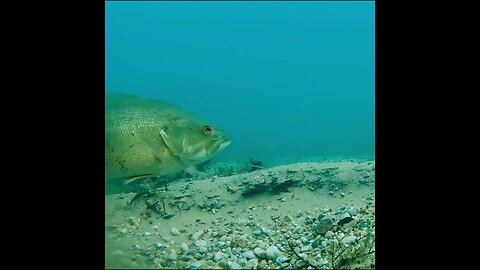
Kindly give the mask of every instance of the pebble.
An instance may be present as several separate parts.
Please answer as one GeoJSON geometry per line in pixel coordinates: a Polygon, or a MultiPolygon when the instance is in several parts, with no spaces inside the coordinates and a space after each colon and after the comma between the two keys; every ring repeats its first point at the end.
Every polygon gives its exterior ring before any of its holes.
{"type": "Polygon", "coordinates": [[[193,234],[191,238],[192,238],[192,240],[196,241],[200,239],[202,239],[200,238],[204,235],[204,231],[202,230],[199,231],[193,234]]]}
{"type": "Polygon", "coordinates": [[[304,245],[301,249],[301,252],[305,252],[310,250],[313,248],[309,245],[305,246],[304,245]]]}
{"type": "Polygon", "coordinates": [[[258,269],[263,269],[267,268],[268,264],[269,263],[265,260],[261,260],[258,265],[257,268],[258,269]]]}
{"type": "Polygon", "coordinates": [[[243,266],[247,263],[247,259],[243,258],[239,258],[237,261],[237,263],[241,265],[242,266],[243,266]]]}
{"type": "Polygon", "coordinates": [[[172,252],[167,256],[167,259],[171,261],[175,261],[177,259],[177,255],[178,255],[176,251],[174,250],[170,251],[172,252]]]}
{"type": "Polygon", "coordinates": [[[178,229],[174,227],[171,229],[171,233],[176,236],[180,234],[178,229]]]}
{"type": "Polygon", "coordinates": [[[260,258],[265,258],[266,253],[264,249],[257,247],[259,248],[255,248],[254,251],[253,251],[256,256],[260,258]]]}
{"type": "Polygon", "coordinates": [[[122,251],[120,250],[116,250],[113,252],[112,253],[113,256],[123,255],[126,254],[122,251]]]}
{"type": "Polygon", "coordinates": [[[263,227],[260,227],[261,232],[265,235],[271,237],[272,235],[271,231],[266,228],[262,226],[263,227]]]}
{"type": "Polygon", "coordinates": [[[256,269],[258,265],[258,260],[256,259],[250,259],[245,265],[245,267],[256,269]]]}
{"type": "Polygon", "coordinates": [[[216,264],[223,269],[225,269],[227,266],[227,261],[226,259],[222,259],[216,264]]]}
{"type": "Polygon", "coordinates": [[[232,255],[233,253],[232,254],[232,249],[229,247],[225,248],[223,251],[228,255],[232,255]]]}
{"type": "Polygon", "coordinates": [[[186,261],[180,261],[179,263],[178,261],[178,266],[183,269],[185,268],[189,268],[190,267],[190,263],[186,261]]]}
{"type": "Polygon", "coordinates": [[[340,241],[344,244],[349,244],[354,242],[357,238],[358,237],[354,236],[350,235],[351,236],[347,236],[340,241]]]}
{"type": "Polygon", "coordinates": [[[266,258],[271,260],[275,260],[275,258],[279,255],[280,251],[276,246],[272,245],[265,251],[266,258]]]}
{"type": "Polygon", "coordinates": [[[188,244],[184,243],[183,242],[180,246],[181,250],[185,253],[189,250],[189,248],[188,244]]]}
{"type": "Polygon", "coordinates": [[[256,259],[256,257],[254,253],[255,252],[250,251],[246,251],[241,255],[245,258],[250,259],[256,259]]]}
{"type": "Polygon", "coordinates": [[[281,265],[285,262],[289,260],[289,258],[284,256],[281,256],[279,257],[275,260],[278,265],[281,265]]]}
{"type": "Polygon", "coordinates": [[[199,240],[199,241],[194,242],[194,245],[198,247],[205,247],[207,246],[207,242],[203,240],[199,240]]]}
{"type": "Polygon", "coordinates": [[[325,234],[325,238],[329,239],[330,238],[334,236],[334,233],[333,232],[329,230],[329,232],[328,230],[325,234]]]}
{"type": "Polygon", "coordinates": [[[149,236],[153,233],[148,232],[144,232],[144,236],[149,236]]]}
{"type": "Polygon", "coordinates": [[[228,269],[242,269],[242,266],[235,262],[228,261],[227,263],[228,269]]]}
{"type": "Polygon", "coordinates": [[[246,225],[248,221],[246,220],[248,219],[240,219],[237,221],[237,225],[242,226],[246,225]]]}
{"type": "Polygon", "coordinates": [[[196,269],[200,268],[200,266],[201,266],[203,262],[201,261],[194,261],[196,262],[192,262],[190,265],[190,267],[196,269]]]}
{"type": "Polygon", "coordinates": [[[316,233],[319,234],[323,235],[324,234],[329,230],[333,228],[333,220],[334,220],[333,216],[329,215],[324,215],[316,225],[315,228],[316,233]]]}
{"type": "Polygon", "coordinates": [[[227,230],[223,228],[221,228],[221,229],[217,231],[217,235],[220,237],[221,237],[227,234],[227,230]]]}
{"type": "Polygon", "coordinates": [[[261,249],[265,249],[267,247],[265,242],[261,240],[257,240],[257,246],[261,249]]]}
{"type": "Polygon", "coordinates": [[[227,258],[228,256],[228,255],[222,252],[219,252],[215,253],[215,254],[213,258],[214,261],[217,262],[221,260],[223,258],[227,258]]]}
{"type": "Polygon", "coordinates": [[[339,216],[341,217],[337,218],[339,219],[337,224],[341,226],[344,224],[348,223],[353,220],[353,219],[348,212],[346,212],[339,216]]]}

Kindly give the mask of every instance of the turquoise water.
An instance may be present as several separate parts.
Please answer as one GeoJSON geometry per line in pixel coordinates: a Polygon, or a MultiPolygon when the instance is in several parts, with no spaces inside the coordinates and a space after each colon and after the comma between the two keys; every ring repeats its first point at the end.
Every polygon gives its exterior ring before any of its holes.
{"type": "Polygon", "coordinates": [[[130,93],[172,102],[227,131],[231,136],[232,144],[214,159],[242,161],[251,158],[263,160],[290,158],[374,158],[375,144],[375,107],[374,2],[106,2],[105,54],[106,58],[106,90],[130,93]]]}

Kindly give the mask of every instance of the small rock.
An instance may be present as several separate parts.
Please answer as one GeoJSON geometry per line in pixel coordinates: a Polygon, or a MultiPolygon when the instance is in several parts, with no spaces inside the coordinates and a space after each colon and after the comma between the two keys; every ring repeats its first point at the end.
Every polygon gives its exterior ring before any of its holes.
{"type": "Polygon", "coordinates": [[[113,252],[112,253],[113,256],[123,255],[126,254],[122,251],[117,249],[118,250],[116,250],[113,252]]]}
{"type": "Polygon", "coordinates": [[[258,265],[258,260],[256,259],[251,259],[245,264],[245,268],[246,267],[253,269],[256,269],[258,265]]]}
{"type": "Polygon", "coordinates": [[[228,231],[226,229],[222,228],[217,231],[217,236],[221,237],[227,234],[228,231]]]}
{"type": "Polygon", "coordinates": [[[191,268],[196,269],[200,268],[200,266],[201,266],[203,262],[201,261],[197,261],[193,262],[190,264],[191,268]]]}
{"type": "Polygon", "coordinates": [[[280,251],[276,246],[272,245],[265,251],[266,258],[271,260],[275,260],[278,255],[279,255],[280,251]]]}
{"type": "Polygon", "coordinates": [[[305,252],[310,250],[313,248],[309,245],[305,245],[307,246],[303,246],[301,249],[301,252],[305,252]]]}
{"type": "Polygon", "coordinates": [[[357,237],[352,235],[348,236],[347,236],[340,241],[344,244],[350,244],[354,242],[355,240],[356,242],[357,237]]]}
{"type": "Polygon", "coordinates": [[[254,230],[252,233],[252,235],[256,236],[260,236],[262,234],[261,230],[254,230]]]}
{"type": "Polygon", "coordinates": [[[258,265],[257,268],[258,269],[263,269],[267,268],[268,264],[269,263],[265,260],[261,260],[258,265]]]}
{"type": "Polygon", "coordinates": [[[232,249],[230,247],[226,247],[228,248],[225,248],[224,252],[228,255],[229,255],[229,256],[233,254],[232,249]]]}
{"type": "Polygon", "coordinates": [[[328,230],[325,234],[325,238],[329,239],[330,238],[334,236],[334,233],[333,232],[329,230],[329,232],[328,230]]]}
{"type": "Polygon", "coordinates": [[[143,236],[144,235],[145,236],[149,236],[152,234],[149,232],[144,232],[143,236]]]}
{"type": "Polygon", "coordinates": [[[246,219],[240,219],[237,221],[237,225],[242,226],[246,225],[248,222],[248,220],[246,219]]]}
{"type": "Polygon", "coordinates": [[[262,249],[265,249],[267,247],[265,242],[261,240],[257,240],[257,246],[262,249]]]}
{"type": "Polygon", "coordinates": [[[281,265],[285,262],[289,260],[289,258],[284,256],[282,256],[278,257],[275,261],[278,265],[281,265]]]}
{"type": "Polygon", "coordinates": [[[255,252],[249,251],[245,251],[242,255],[244,258],[249,259],[256,259],[256,257],[254,253],[255,252]]]}
{"type": "Polygon", "coordinates": [[[329,215],[324,215],[316,225],[315,228],[316,233],[322,235],[326,233],[327,231],[332,229],[333,227],[333,220],[334,220],[333,216],[329,215]]]}
{"type": "Polygon", "coordinates": [[[272,236],[272,232],[266,228],[262,226],[259,228],[261,229],[261,233],[262,233],[267,236],[271,237],[272,236]]]}
{"type": "Polygon", "coordinates": [[[184,243],[183,242],[180,246],[181,250],[185,253],[188,252],[189,248],[188,244],[184,243]]]}
{"type": "Polygon", "coordinates": [[[199,240],[199,241],[194,242],[194,245],[198,247],[205,247],[207,246],[207,242],[203,240],[199,240]]]}
{"type": "Polygon", "coordinates": [[[177,255],[178,255],[176,251],[174,250],[170,251],[172,252],[167,256],[167,259],[171,261],[175,261],[177,259],[177,255]]]}
{"type": "Polygon", "coordinates": [[[190,263],[187,261],[180,261],[179,263],[178,261],[178,266],[183,269],[188,268],[190,267],[190,263]]]}
{"type": "Polygon", "coordinates": [[[222,252],[219,252],[215,253],[215,254],[213,258],[214,261],[217,262],[224,258],[227,258],[228,256],[228,255],[222,252]]]}
{"type": "Polygon", "coordinates": [[[233,262],[229,261],[228,263],[227,261],[227,265],[228,269],[242,269],[242,266],[237,263],[238,262],[233,262]]]}
{"type": "Polygon", "coordinates": [[[258,248],[255,248],[253,252],[254,252],[254,253],[257,257],[262,259],[265,258],[266,254],[265,250],[261,248],[257,247],[258,248]]]}
{"type": "Polygon", "coordinates": [[[178,236],[180,233],[178,229],[174,227],[171,229],[171,233],[176,236],[178,236]]]}
{"type": "Polygon", "coordinates": [[[200,238],[204,235],[204,231],[202,230],[199,231],[193,234],[191,238],[192,238],[192,240],[196,241],[200,239],[202,239],[200,238]]]}
{"type": "Polygon", "coordinates": [[[341,226],[344,224],[348,223],[353,220],[353,219],[349,213],[347,212],[345,212],[339,216],[339,220],[337,224],[341,226]]]}

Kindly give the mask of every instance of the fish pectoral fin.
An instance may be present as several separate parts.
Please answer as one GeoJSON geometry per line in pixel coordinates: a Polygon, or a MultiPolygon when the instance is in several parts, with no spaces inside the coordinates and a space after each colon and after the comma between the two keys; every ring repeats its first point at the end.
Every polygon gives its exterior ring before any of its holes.
{"type": "Polygon", "coordinates": [[[144,175],[140,175],[127,178],[124,182],[125,185],[130,184],[130,183],[140,179],[144,179],[149,178],[154,176],[156,175],[150,174],[146,174],[144,175]]]}

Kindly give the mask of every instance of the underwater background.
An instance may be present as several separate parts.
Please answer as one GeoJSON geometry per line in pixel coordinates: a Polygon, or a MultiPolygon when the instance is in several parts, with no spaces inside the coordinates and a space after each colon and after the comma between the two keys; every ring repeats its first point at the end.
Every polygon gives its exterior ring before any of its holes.
{"type": "MultiPolygon", "coordinates": [[[[227,1],[223,2],[153,1],[138,2],[108,1],[105,5],[105,93],[117,92],[170,102],[206,121],[199,126],[208,134],[206,123],[226,132],[231,143],[207,162],[197,164],[197,172],[176,166],[190,158],[196,160],[202,156],[185,151],[174,157],[175,139],[183,138],[182,149],[188,136],[195,137],[196,132],[175,133],[175,124],[170,125],[169,130],[157,129],[165,114],[156,114],[152,122],[144,110],[149,102],[137,103],[134,98],[116,98],[106,95],[105,186],[105,268],[114,269],[375,269],[375,2],[361,1],[291,1],[227,1]],[[148,140],[150,135],[163,138],[155,144],[148,140]],[[154,148],[156,159],[143,159],[154,148]],[[157,165],[155,172],[148,171],[152,163],[157,165]],[[133,106],[134,110],[123,110],[125,104],[133,106]],[[146,130],[145,122],[155,127],[146,130]],[[136,125],[144,129],[129,129],[136,125]]],[[[218,136],[213,142],[221,142],[218,136]]]]}
{"type": "Polygon", "coordinates": [[[374,159],[375,147],[375,29],[374,2],[363,1],[353,2],[288,2],[278,1],[253,2],[243,1],[221,2],[202,2],[174,1],[144,2],[108,1],[105,5],[105,87],[107,92],[121,92],[168,101],[228,132],[233,144],[215,157],[215,161],[244,161],[252,158],[273,163],[289,163],[284,160],[374,159]]]}

